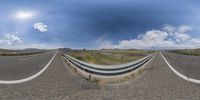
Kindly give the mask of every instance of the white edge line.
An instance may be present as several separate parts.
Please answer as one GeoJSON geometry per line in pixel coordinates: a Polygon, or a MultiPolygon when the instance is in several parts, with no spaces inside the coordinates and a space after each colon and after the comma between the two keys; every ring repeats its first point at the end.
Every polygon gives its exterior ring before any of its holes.
{"type": "Polygon", "coordinates": [[[182,74],[173,68],[163,55],[161,51],[160,54],[166,63],[173,72],[180,77],[185,80],[190,82],[200,84],[200,80],[194,79],[186,76],[182,74]]]}
{"type": "Polygon", "coordinates": [[[35,78],[42,74],[48,67],[51,63],[55,57],[57,53],[56,51],[55,53],[51,59],[42,70],[41,70],[37,73],[29,77],[23,79],[17,80],[6,81],[0,80],[0,84],[17,84],[22,83],[33,80],[35,78]]]}

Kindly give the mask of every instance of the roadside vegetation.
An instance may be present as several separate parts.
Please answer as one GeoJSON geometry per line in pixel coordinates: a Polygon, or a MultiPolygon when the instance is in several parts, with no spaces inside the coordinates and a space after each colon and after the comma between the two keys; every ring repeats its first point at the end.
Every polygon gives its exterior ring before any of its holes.
{"type": "Polygon", "coordinates": [[[91,63],[96,64],[110,65],[114,64],[118,64],[125,63],[139,59],[144,57],[150,54],[151,53],[153,53],[153,51],[141,50],[129,50],[113,49],[105,49],[101,50],[71,50],[67,52],[70,55],[80,60],[91,63]]]}
{"type": "Polygon", "coordinates": [[[189,55],[196,56],[200,56],[200,49],[185,49],[183,50],[170,50],[169,52],[175,53],[178,54],[189,55]]]}
{"type": "Polygon", "coordinates": [[[36,52],[35,48],[33,52],[33,49],[29,50],[12,50],[0,49],[0,56],[21,56],[28,55],[39,54],[45,52],[44,50],[37,50],[36,52]]]}

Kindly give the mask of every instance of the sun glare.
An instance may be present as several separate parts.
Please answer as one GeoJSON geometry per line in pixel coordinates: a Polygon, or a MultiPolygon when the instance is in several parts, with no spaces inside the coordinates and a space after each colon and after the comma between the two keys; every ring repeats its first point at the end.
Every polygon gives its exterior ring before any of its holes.
{"type": "Polygon", "coordinates": [[[28,19],[34,16],[35,15],[31,12],[17,12],[16,17],[19,19],[28,19]]]}

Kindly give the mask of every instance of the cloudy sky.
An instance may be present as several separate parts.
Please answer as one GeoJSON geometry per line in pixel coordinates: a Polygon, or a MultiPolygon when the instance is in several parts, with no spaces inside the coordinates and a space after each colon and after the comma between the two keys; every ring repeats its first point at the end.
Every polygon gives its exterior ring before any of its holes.
{"type": "Polygon", "coordinates": [[[60,47],[96,49],[106,48],[137,49],[160,49],[195,48],[200,48],[200,7],[200,1],[194,0],[32,0],[31,2],[28,0],[0,0],[0,48],[12,49],[35,48],[58,48],[60,47]]]}

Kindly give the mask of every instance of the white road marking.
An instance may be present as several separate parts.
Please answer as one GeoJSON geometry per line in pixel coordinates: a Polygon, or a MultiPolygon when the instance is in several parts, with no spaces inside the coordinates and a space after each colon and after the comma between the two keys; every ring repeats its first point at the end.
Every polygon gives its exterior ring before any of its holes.
{"type": "Polygon", "coordinates": [[[182,74],[173,68],[163,55],[160,51],[160,54],[166,63],[173,72],[180,77],[185,80],[193,83],[200,84],[200,80],[194,79],[186,76],[182,74]]]}
{"type": "Polygon", "coordinates": [[[56,51],[55,53],[51,59],[44,68],[37,73],[29,77],[22,79],[18,80],[14,80],[8,81],[0,80],[0,84],[17,84],[22,83],[33,80],[35,78],[42,74],[48,67],[51,63],[55,57],[57,53],[56,51]]]}

